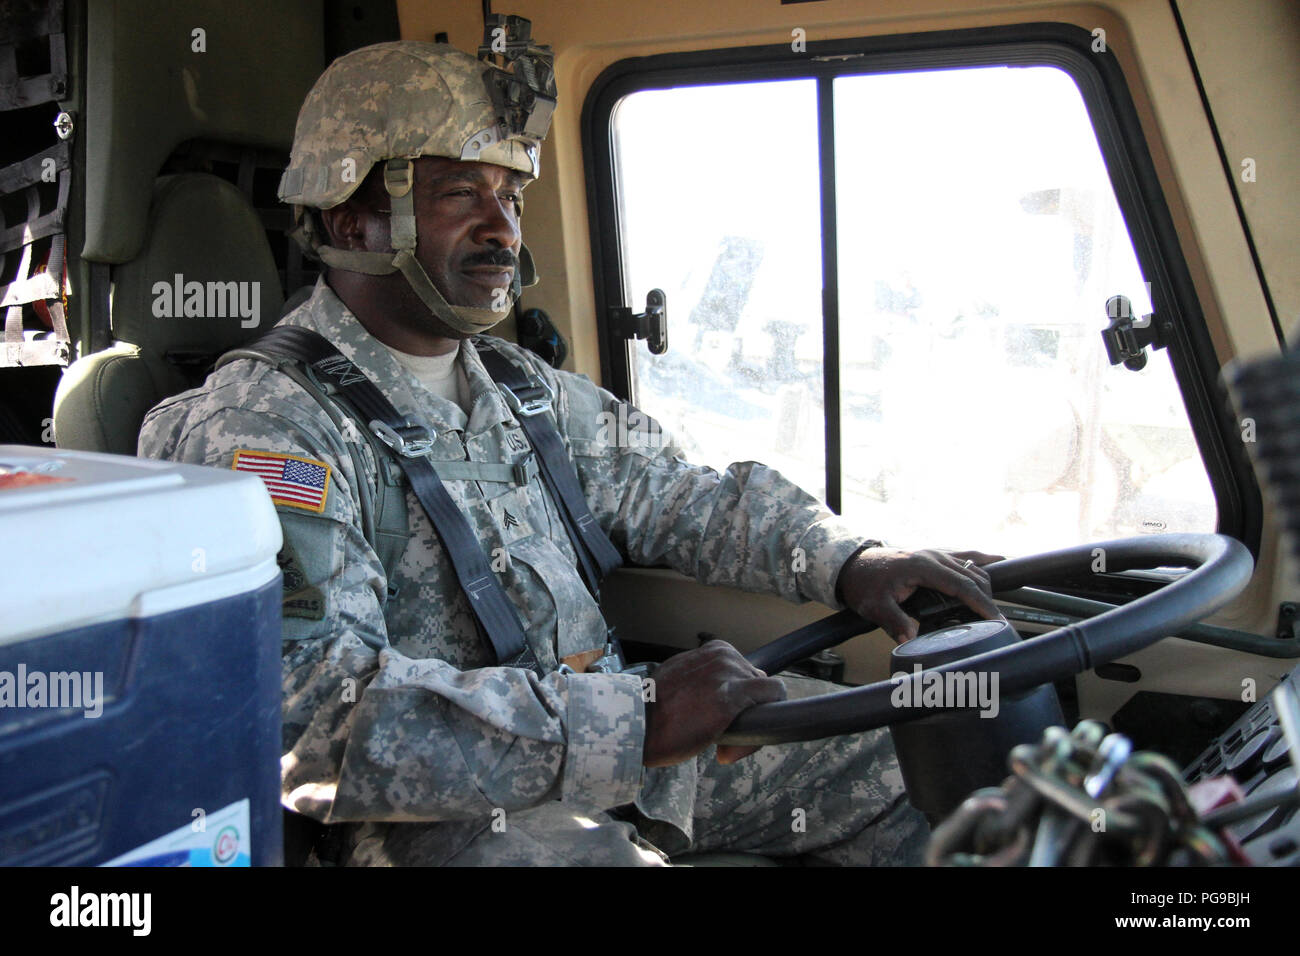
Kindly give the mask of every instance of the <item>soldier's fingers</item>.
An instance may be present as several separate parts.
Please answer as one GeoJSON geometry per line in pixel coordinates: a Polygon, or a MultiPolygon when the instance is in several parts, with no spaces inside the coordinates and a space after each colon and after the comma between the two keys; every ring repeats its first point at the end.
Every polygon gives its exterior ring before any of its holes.
{"type": "Polygon", "coordinates": [[[719,764],[732,764],[757,751],[761,747],[753,746],[719,745],[716,752],[716,759],[719,764]]]}
{"type": "Polygon", "coordinates": [[[944,550],[944,553],[962,562],[969,560],[973,561],[976,566],[981,566],[1006,560],[1004,556],[989,554],[978,551],[954,551],[944,550]]]}
{"type": "Polygon", "coordinates": [[[1000,619],[1001,615],[987,590],[987,585],[982,586],[973,578],[959,571],[954,571],[936,561],[925,569],[923,585],[959,600],[986,619],[1000,619]]]}
{"type": "Polygon", "coordinates": [[[757,704],[785,701],[787,694],[784,684],[778,679],[765,676],[760,672],[759,676],[747,677],[729,680],[721,688],[722,697],[729,709],[736,714],[757,704]]]}
{"type": "Polygon", "coordinates": [[[906,614],[896,602],[887,599],[872,606],[869,613],[862,615],[878,624],[895,642],[900,644],[915,638],[919,630],[918,622],[906,614]]]}
{"type": "Polygon", "coordinates": [[[975,563],[973,559],[958,560],[956,555],[945,552],[932,552],[935,560],[946,567],[969,578],[974,581],[986,591],[990,591],[990,580],[988,572],[975,563]]]}
{"type": "Polygon", "coordinates": [[[959,562],[956,560],[957,555],[948,557],[955,563],[955,570],[976,582],[984,593],[992,595],[992,580],[990,574],[985,568],[974,562],[973,558],[967,558],[959,562]]]}
{"type": "Polygon", "coordinates": [[[719,650],[718,658],[720,665],[734,672],[737,677],[746,676],[763,678],[767,676],[762,670],[754,666],[734,645],[714,640],[702,646],[708,647],[715,644],[723,645],[719,650]]]}

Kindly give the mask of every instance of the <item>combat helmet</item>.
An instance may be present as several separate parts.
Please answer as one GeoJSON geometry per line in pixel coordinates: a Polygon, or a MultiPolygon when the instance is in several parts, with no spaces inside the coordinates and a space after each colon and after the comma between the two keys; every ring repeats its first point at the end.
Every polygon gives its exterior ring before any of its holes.
{"type": "MultiPolygon", "coordinates": [[[[540,144],[549,128],[556,100],[551,49],[531,44],[529,22],[523,18],[495,16],[488,21],[479,59],[448,45],[411,41],[386,42],[358,49],[335,60],[315,83],[300,110],[289,164],[280,181],[279,199],[294,206],[295,236],[309,253],[333,268],[375,275],[402,273],[426,307],[447,325],[468,335],[486,331],[506,317],[509,303],[500,311],[451,305],[445,300],[415,256],[417,234],[412,192],[416,157],[431,156],[496,164],[537,177],[540,144]],[[383,163],[383,183],[391,203],[391,253],[344,250],[330,246],[307,209],[329,209],[350,198],[373,167],[383,163]],[[513,71],[497,67],[494,56],[501,55],[513,71]]],[[[522,245],[509,299],[537,280],[529,251],[522,245]]]]}

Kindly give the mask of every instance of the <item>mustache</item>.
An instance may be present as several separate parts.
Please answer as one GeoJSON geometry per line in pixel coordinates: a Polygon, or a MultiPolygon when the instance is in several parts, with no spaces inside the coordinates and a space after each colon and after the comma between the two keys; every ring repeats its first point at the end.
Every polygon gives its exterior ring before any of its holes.
{"type": "Polygon", "coordinates": [[[495,249],[481,252],[471,253],[462,258],[461,268],[465,269],[480,266],[504,266],[509,267],[517,271],[519,264],[518,258],[511,249],[495,249]]]}

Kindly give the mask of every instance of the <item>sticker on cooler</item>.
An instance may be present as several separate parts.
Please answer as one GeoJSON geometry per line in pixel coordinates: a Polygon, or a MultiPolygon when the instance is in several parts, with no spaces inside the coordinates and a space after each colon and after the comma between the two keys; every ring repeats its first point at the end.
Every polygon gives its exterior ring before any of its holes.
{"type": "Polygon", "coordinates": [[[250,824],[250,802],[246,798],[212,813],[201,813],[192,821],[167,834],[107,862],[102,866],[136,866],[249,867],[251,863],[250,824]]]}
{"type": "Polygon", "coordinates": [[[71,481],[70,479],[28,472],[0,472],[0,490],[4,490],[43,484],[64,483],[71,481]]]}
{"type": "Polygon", "coordinates": [[[0,461],[0,491],[45,484],[71,482],[72,478],[60,477],[49,474],[63,468],[64,462],[58,459],[43,461],[33,458],[25,458],[18,461],[0,461]]]}

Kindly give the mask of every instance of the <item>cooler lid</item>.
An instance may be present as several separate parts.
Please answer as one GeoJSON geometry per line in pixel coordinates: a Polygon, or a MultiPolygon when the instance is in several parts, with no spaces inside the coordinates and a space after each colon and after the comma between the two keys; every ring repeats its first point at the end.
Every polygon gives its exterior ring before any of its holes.
{"type": "Polygon", "coordinates": [[[280,523],[265,487],[258,477],[228,470],[115,455],[29,446],[0,445],[0,645],[118,618],[147,617],[244,593],[261,587],[280,573],[275,559],[282,543],[280,523]]]}

